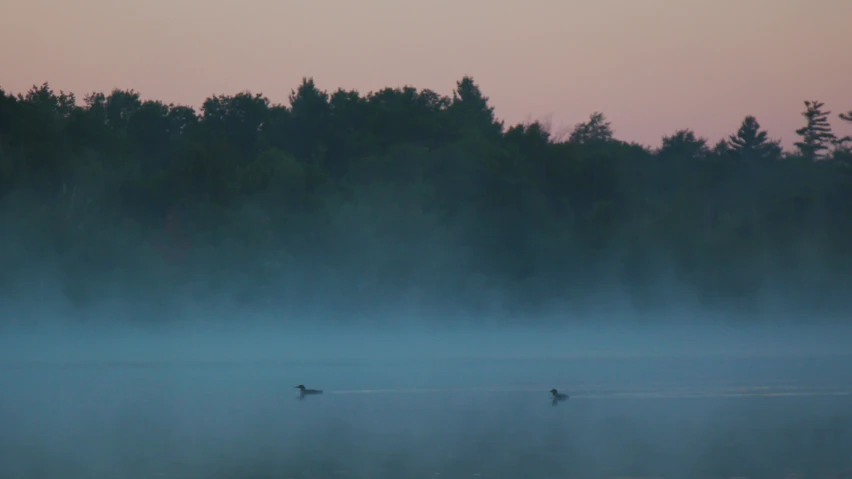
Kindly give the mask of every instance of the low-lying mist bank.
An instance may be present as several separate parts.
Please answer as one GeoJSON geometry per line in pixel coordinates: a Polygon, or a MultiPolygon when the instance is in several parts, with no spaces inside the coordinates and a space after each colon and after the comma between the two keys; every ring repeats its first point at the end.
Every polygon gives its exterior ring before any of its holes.
{"type": "MultiPolygon", "coordinates": [[[[450,97],[411,87],[382,89],[376,92],[322,91],[308,78],[295,89],[288,105],[276,105],[259,93],[211,96],[199,110],[145,99],[132,89],[87,95],[81,104],[73,94],[53,91],[46,83],[18,96],[0,90],[0,299],[4,322],[39,322],[56,316],[79,322],[102,321],[168,323],[225,309],[293,316],[402,318],[411,314],[440,322],[459,315],[499,322],[573,318],[628,311],[650,318],[690,311],[761,321],[792,315],[809,322],[846,321],[852,292],[852,229],[847,207],[852,202],[851,145],[839,130],[833,139],[824,104],[806,102],[807,123],[799,133],[806,141],[794,151],[784,151],[750,115],[729,138],[714,145],[687,128],[671,133],[657,149],[618,140],[605,115],[596,112],[566,135],[556,135],[541,123],[504,126],[473,79],[465,76],[450,97]]],[[[847,125],[852,111],[834,126],[847,125]]]]}
{"type": "MultiPolygon", "coordinates": [[[[846,322],[852,289],[849,256],[805,238],[790,246],[768,243],[748,246],[731,238],[726,248],[711,251],[676,234],[636,246],[629,231],[611,234],[600,248],[589,249],[573,240],[548,231],[529,230],[530,242],[522,249],[513,248],[477,216],[462,216],[445,223],[416,217],[420,207],[408,204],[388,219],[386,207],[366,199],[355,217],[346,205],[327,211],[322,228],[309,219],[284,230],[268,225],[273,206],[253,204],[226,214],[211,232],[205,228],[187,233],[187,239],[168,238],[159,226],[143,227],[126,218],[94,219],[72,228],[66,219],[39,217],[44,201],[32,199],[17,206],[0,201],[0,263],[5,268],[0,280],[3,321],[38,323],[47,317],[77,322],[96,322],[112,316],[116,322],[173,323],[189,316],[215,315],[223,309],[242,312],[233,318],[269,313],[284,318],[311,316],[319,321],[367,317],[390,321],[411,315],[444,323],[461,314],[472,321],[483,317],[494,323],[536,320],[561,322],[626,312],[649,321],[659,317],[689,316],[694,312],[748,322],[777,321],[791,316],[808,323],[846,322]],[[191,245],[175,259],[161,244],[180,249],[184,241],[191,245]],[[307,244],[292,246],[296,239],[307,244]]],[[[507,219],[505,227],[523,229],[525,225],[507,219]]]]}

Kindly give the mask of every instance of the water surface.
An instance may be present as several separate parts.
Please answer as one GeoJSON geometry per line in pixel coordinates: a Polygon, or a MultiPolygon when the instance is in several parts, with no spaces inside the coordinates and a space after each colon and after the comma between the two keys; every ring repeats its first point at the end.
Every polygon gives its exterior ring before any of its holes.
{"type": "Polygon", "coordinates": [[[847,477],[852,468],[852,365],[846,357],[718,358],[523,360],[502,359],[373,361],[131,362],[4,363],[0,368],[0,476],[13,478],[74,477],[274,477],[278,478],[343,477],[526,477],[535,478],[645,476],[672,477],[777,477],[794,472],[806,477],[847,477]],[[571,395],[570,401],[552,407],[547,391],[554,386],[571,395]],[[296,383],[325,390],[323,395],[299,400],[296,383]]]}

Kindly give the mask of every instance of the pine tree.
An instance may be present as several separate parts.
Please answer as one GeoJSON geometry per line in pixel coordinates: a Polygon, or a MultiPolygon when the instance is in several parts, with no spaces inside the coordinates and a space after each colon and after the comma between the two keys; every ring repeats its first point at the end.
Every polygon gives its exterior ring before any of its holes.
{"type": "MultiPolygon", "coordinates": [[[[845,151],[852,150],[852,136],[845,136],[837,141],[838,147],[845,151]]],[[[839,118],[844,121],[852,123],[852,110],[848,111],[849,112],[839,114],[839,118]]]]}
{"type": "Polygon", "coordinates": [[[481,90],[472,77],[465,75],[456,85],[451,103],[448,110],[460,123],[478,130],[486,135],[486,137],[493,138],[502,134],[503,130],[503,123],[496,118],[493,107],[489,105],[489,98],[483,94],[481,90]]]}
{"type": "Polygon", "coordinates": [[[776,158],[780,156],[781,148],[777,141],[770,140],[766,131],[760,129],[760,124],[754,116],[749,115],[745,117],[737,133],[728,137],[729,143],[730,153],[738,157],[765,158],[776,158]]]}
{"type": "Polygon", "coordinates": [[[796,130],[796,134],[802,137],[802,141],[794,143],[804,157],[812,161],[825,158],[830,145],[836,141],[836,138],[827,119],[831,111],[823,111],[824,103],[817,101],[805,101],[806,110],[802,114],[807,120],[806,126],[796,130]]]}

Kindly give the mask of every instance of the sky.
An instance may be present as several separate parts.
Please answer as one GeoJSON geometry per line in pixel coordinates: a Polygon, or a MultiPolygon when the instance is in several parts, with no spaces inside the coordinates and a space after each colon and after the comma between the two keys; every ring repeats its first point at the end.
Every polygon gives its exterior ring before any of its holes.
{"type": "Polygon", "coordinates": [[[744,115],[754,114],[769,133],[789,147],[795,139],[794,130],[802,125],[803,100],[824,101],[838,133],[852,133],[835,115],[852,109],[852,0],[532,0],[518,1],[496,0],[239,0],[0,0],[0,87],[17,94],[47,80],[54,89],[76,93],[80,100],[87,93],[121,88],[139,91],[142,97],[198,106],[211,94],[231,94],[245,90],[263,93],[275,103],[284,103],[303,77],[313,77],[320,88],[332,91],[339,87],[367,92],[390,86],[410,85],[449,94],[462,76],[472,75],[506,124],[537,120],[550,122],[553,133],[563,133],[595,111],[605,112],[619,138],[656,147],[662,136],[686,127],[713,141],[736,131],[744,115]]]}

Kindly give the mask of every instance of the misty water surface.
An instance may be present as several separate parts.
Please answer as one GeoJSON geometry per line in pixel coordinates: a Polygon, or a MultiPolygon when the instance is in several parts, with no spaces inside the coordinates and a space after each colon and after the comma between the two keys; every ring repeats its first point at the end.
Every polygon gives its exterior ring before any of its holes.
{"type": "Polygon", "coordinates": [[[841,475],[850,465],[852,363],[845,355],[779,358],[465,359],[387,359],[284,361],[85,361],[43,364],[6,362],[0,373],[0,473],[4,477],[538,477],[653,475],[688,477],[770,476],[792,472],[813,476],[830,470],[841,475]],[[553,386],[572,395],[570,400],[553,408],[546,392],[553,386]],[[324,395],[299,400],[295,384],[324,389],[324,395]]]}

